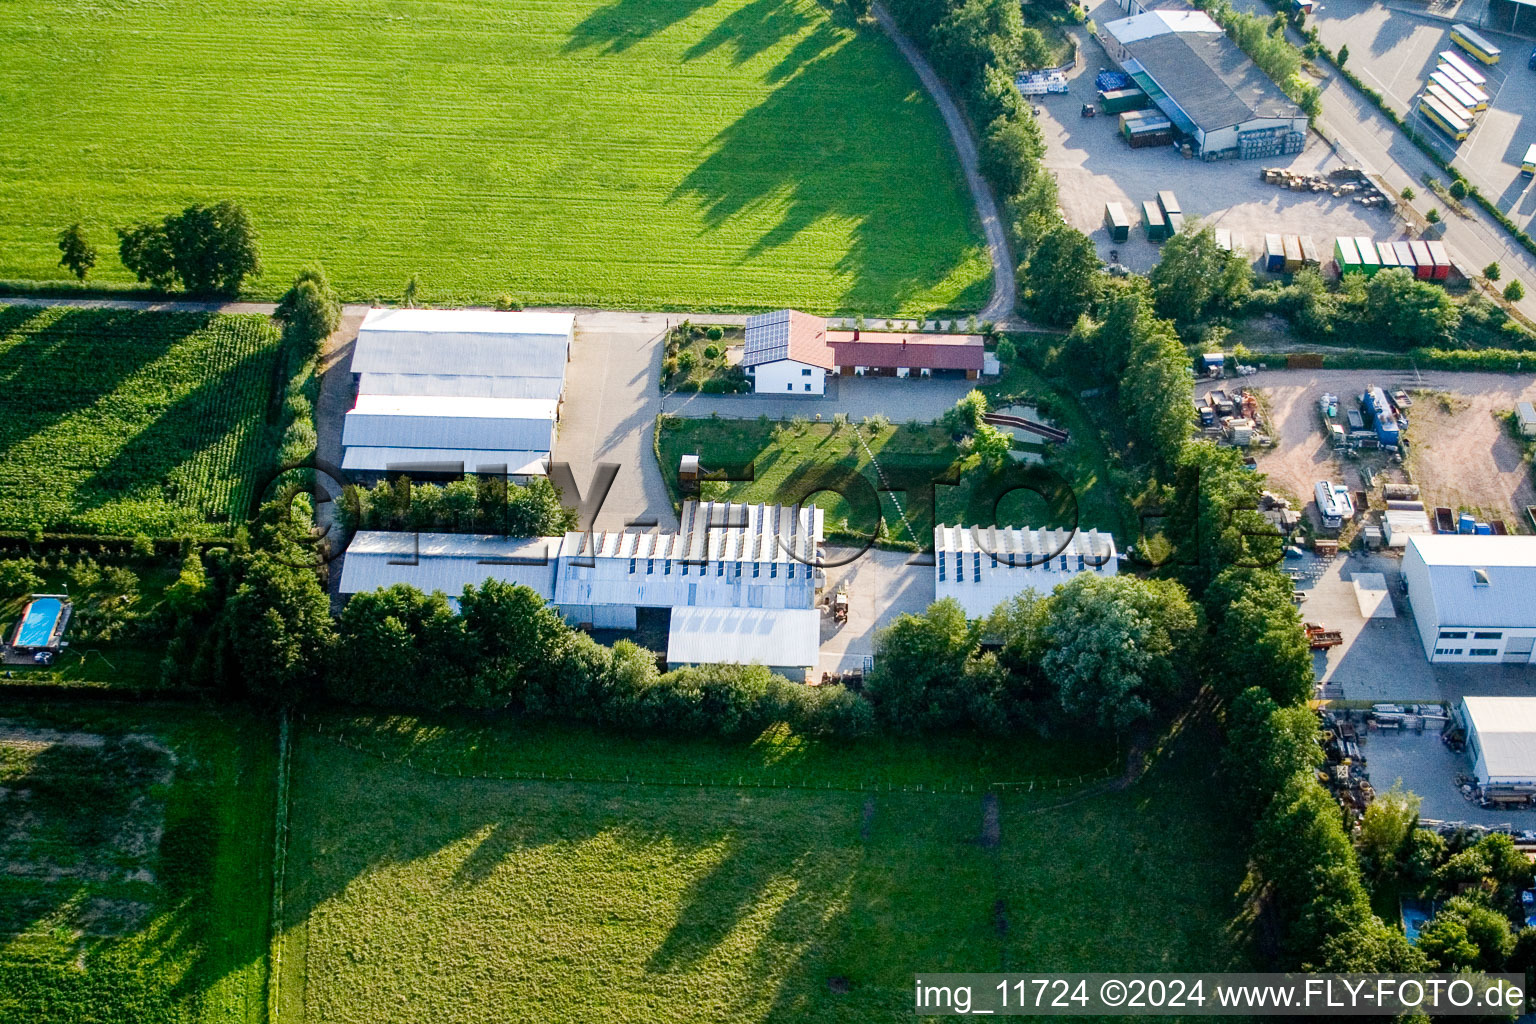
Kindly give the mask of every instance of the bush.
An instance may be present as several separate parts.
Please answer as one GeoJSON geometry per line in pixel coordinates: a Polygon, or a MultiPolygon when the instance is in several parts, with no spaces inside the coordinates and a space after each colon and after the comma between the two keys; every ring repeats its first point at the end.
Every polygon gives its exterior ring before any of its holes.
{"type": "Polygon", "coordinates": [[[1483,276],[1491,282],[1496,282],[1500,279],[1502,271],[1499,263],[1495,261],[1487,265],[1483,270],[1483,276]]]}
{"type": "Polygon", "coordinates": [[[698,392],[701,388],[697,381],[690,379],[685,379],[678,382],[676,386],[675,390],[679,392],[689,393],[698,392]]]}
{"type": "Polygon", "coordinates": [[[705,347],[704,354],[707,360],[714,360],[719,358],[721,354],[721,350],[718,346],[711,344],[705,347]]]}
{"type": "Polygon", "coordinates": [[[521,304],[511,295],[507,293],[500,293],[495,300],[495,308],[500,311],[520,311],[522,308],[521,304]]]}
{"type": "Polygon", "coordinates": [[[1412,186],[1405,186],[1401,191],[1401,197],[1406,201],[1411,201],[1416,197],[1416,193],[1412,186]]]}
{"type": "Polygon", "coordinates": [[[1451,197],[1458,201],[1463,200],[1467,194],[1467,187],[1463,179],[1459,178],[1454,178],[1449,185],[1448,192],[1451,197]]]}
{"type": "Polygon", "coordinates": [[[1426,212],[1425,217],[1430,224],[1439,223],[1441,218],[1437,208],[1432,207],[1426,212]]]}
{"type": "Polygon", "coordinates": [[[1522,300],[1525,295],[1525,290],[1521,282],[1517,280],[1512,280],[1503,290],[1503,296],[1508,302],[1516,303],[1522,300]]]}
{"type": "Polygon", "coordinates": [[[723,329],[718,326],[710,326],[706,332],[706,337],[712,341],[718,341],[722,339],[723,335],[723,329]]]}

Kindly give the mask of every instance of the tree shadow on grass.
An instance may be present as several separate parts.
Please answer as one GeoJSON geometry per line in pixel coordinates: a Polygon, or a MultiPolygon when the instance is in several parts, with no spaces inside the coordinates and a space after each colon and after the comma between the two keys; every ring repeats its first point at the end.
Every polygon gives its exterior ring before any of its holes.
{"type": "Polygon", "coordinates": [[[4,413],[0,418],[0,458],[4,458],[18,445],[48,429],[67,416],[88,408],[115,389],[128,377],[163,356],[188,336],[207,326],[213,314],[150,314],[159,330],[145,331],[145,314],[134,311],[77,309],[60,312],[56,309],[13,306],[0,308],[0,388],[4,413]],[[18,339],[8,346],[4,341],[14,335],[18,339]]]}
{"type": "MultiPolygon", "coordinates": [[[[738,259],[746,267],[826,219],[852,223],[852,241],[836,268],[850,281],[840,304],[846,309],[891,310],[954,273],[958,266],[972,257],[980,241],[974,230],[974,214],[936,114],[915,90],[894,110],[871,109],[858,92],[850,89],[846,35],[831,30],[806,37],[822,49],[791,74],[769,97],[721,132],[706,146],[696,167],[676,186],[669,201],[700,203],[707,234],[740,217],[772,213],[778,218],[738,259]],[[935,201],[935,185],[949,190],[951,202],[935,201]],[[971,230],[957,230],[957,218],[971,230]]],[[[890,73],[910,76],[903,68],[890,73]]]]}
{"type": "Polygon", "coordinates": [[[567,54],[595,48],[608,55],[622,54],[639,42],[658,34],[712,5],[717,0],[673,0],[663,3],[652,0],[617,0],[592,12],[573,29],[563,49],[567,54]]]}

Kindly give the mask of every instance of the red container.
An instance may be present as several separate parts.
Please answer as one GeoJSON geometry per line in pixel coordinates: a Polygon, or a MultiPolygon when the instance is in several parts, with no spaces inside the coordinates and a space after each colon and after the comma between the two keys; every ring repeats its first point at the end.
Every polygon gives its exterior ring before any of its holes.
{"type": "Polygon", "coordinates": [[[1414,260],[1415,268],[1415,275],[1418,279],[1427,280],[1433,278],[1434,268],[1434,262],[1429,249],[1428,243],[1421,241],[1413,241],[1409,243],[1414,260]]]}
{"type": "Polygon", "coordinates": [[[1432,278],[1438,280],[1443,280],[1449,277],[1450,269],[1450,260],[1448,252],[1443,242],[1435,240],[1427,243],[1432,260],[1432,278]]]}

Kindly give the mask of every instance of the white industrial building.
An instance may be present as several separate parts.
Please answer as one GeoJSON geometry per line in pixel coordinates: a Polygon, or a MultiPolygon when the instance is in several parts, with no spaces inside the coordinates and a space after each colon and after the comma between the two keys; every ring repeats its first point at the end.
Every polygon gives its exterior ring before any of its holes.
{"type": "Polygon", "coordinates": [[[745,324],[742,366],[753,379],[755,393],[808,396],[825,395],[826,376],[834,367],[834,356],[827,339],[826,320],[797,311],[786,309],[748,317],[745,324]]]}
{"type": "Polygon", "coordinates": [[[528,586],[554,605],[570,623],[589,628],[635,629],[639,607],[671,609],[668,661],[675,664],[761,663],[797,679],[816,665],[820,642],[820,613],[815,606],[824,513],[814,507],[685,502],[679,533],[571,532],[560,538],[504,538],[476,535],[364,532],[357,534],[344,557],[340,590],[346,595],[402,583],[456,597],[466,587],[493,578],[528,586]]]}
{"type": "Polygon", "coordinates": [[[1108,53],[1171,121],[1177,131],[1192,140],[1194,151],[1205,159],[1267,156],[1302,151],[1309,122],[1304,112],[1204,12],[1183,7],[1152,7],[1133,0],[1121,0],[1121,8],[1142,12],[1101,24],[1098,36],[1108,53]]]}
{"type": "Polygon", "coordinates": [[[450,472],[456,464],[466,472],[507,472],[514,476],[542,475],[550,455],[574,330],[574,317],[568,314],[420,309],[371,310],[360,329],[350,366],[359,390],[356,405],[346,418],[343,435],[343,469],[359,473],[383,473],[407,467],[436,467],[435,472],[450,472]]]}
{"type": "Polygon", "coordinates": [[[1432,662],[1487,664],[1531,664],[1536,646],[1536,537],[1439,534],[1409,537],[1402,569],[1426,656],[1432,662]]]}
{"type": "Polygon", "coordinates": [[[935,599],[952,598],[962,606],[968,619],[984,619],[1000,604],[1030,591],[1043,596],[1085,571],[1111,577],[1117,573],[1118,559],[1112,536],[1098,531],[1037,530],[1016,528],[939,525],[934,531],[935,599]]]}
{"type": "Polygon", "coordinates": [[[492,535],[368,531],[356,533],[346,550],[339,589],[344,596],[405,583],[427,593],[439,590],[455,602],[466,586],[477,586],[490,579],[530,587],[547,601],[553,600],[556,567],[563,538],[510,538],[492,535]]]}
{"type": "Polygon", "coordinates": [[[1485,790],[1522,790],[1527,793],[1536,792],[1536,697],[1516,697],[1466,696],[1456,710],[1457,723],[1465,732],[1466,752],[1478,787],[1485,790]]]}

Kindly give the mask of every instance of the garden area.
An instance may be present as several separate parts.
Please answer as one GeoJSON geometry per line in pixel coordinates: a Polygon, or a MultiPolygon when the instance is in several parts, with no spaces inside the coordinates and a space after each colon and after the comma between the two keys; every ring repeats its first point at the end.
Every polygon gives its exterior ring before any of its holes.
{"type": "Polygon", "coordinates": [[[246,518],[258,479],[274,455],[267,419],[281,345],[278,331],[265,316],[56,308],[39,309],[0,306],[0,378],[6,390],[6,414],[0,421],[0,532],[227,536],[246,518]]]}
{"type": "Polygon", "coordinates": [[[521,304],[646,309],[754,310],[794,304],[808,310],[979,308],[987,299],[991,274],[976,215],[940,115],[892,43],[877,29],[854,24],[846,6],[803,1],[682,5],[661,0],[562,0],[525,9],[477,0],[401,6],[382,0],[321,0],[298,9],[251,1],[92,5],[42,0],[0,8],[0,41],[14,58],[0,124],[9,155],[0,175],[0,279],[61,280],[56,235],[77,220],[103,256],[91,280],[118,287],[132,280],[116,259],[114,230],[213,196],[238,199],[260,232],[265,273],[244,286],[251,298],[274,299],[307,261],[320,260],[344,300],[396,299],[414,276],[420,303],[489,305],[504,293],[521,304]]]}
{"type": "Polygon", "coordinates": [[[787,421],[660,417],[657,426],[657,451],[664,478],[676,502],[686,497],[676,476],[682,455],[700,454],[705,475],[697,494],[701,499],[792,504],[809,501],[826,512],[825,534],[829,540],[859,543],[873,535],[884,546],[916,551],[931,548],[933,528],[937,523],[1110,530],[1120,536],[1129,518],[1114,485],[1100,435],[1081,408],[1060,399],[1029,371],[1018,367],[987,389],[993,409],[1026,400],[1060,415],[1073,436],[1064,446],[1027,445],[1044,456],[1043,472],[1025,469],[1039,490],[1019,489],[1019,468],[1006,471],[984,456],[958,408],[935,423],[894,424],[880,415],[856,423],[839,413],[829,422],[798,417],[787,421]],[[1045,404],[1029,395],[1052,395],[1045,404]]]}
{"type": "Polygon", "coordinates": [[[665,344],[660,388],[663,392],[746,393],[752,391],[752,382],[739,364],[744,337],[743,328],[714,325],[697,325],[685,320],[669,331],[665,344]]]}
{"type": "Polygon", "coordinates": [[[448,1022],[529,1016],[565,1020],[597,1014],[611,1021],[896,1021],[911,1017],[911,974],[917,970],[1002,970],[1024,962],[1052,970],[1177,970],[1243,966],[1245,953],[1226,934],[1243,868],[1241,850],[1222,826],[1193,757],[1162,760],[1134,790],[1035,794],[931,791],[944,785],[996,783],[991,776],[1084,764],[1088,758],[1069,741],[1002,742],[937,742],[937,755],[894,739],[865,751],[778,736],[732,744],[676,740],[661,744],[562,730],[551,736],[444,720],[325,720],[296,727],[293,844],[282,936],[283,1002],[274,1018],[285,1023],[363,1018],[385,1005],[401,1018],[448,1022]],[[783,756],[780,778],[805,772],[806,789],[552,781],[600,762],[640,779],[677,778],[697,760],[718,776],[753,776],[783,756]],[[1126,901],[1123,887],[1090,880],[1112,863],[1117,877],[1138,879],[1136,900],[1126,901]],[[505,770],[547,773],[548,781],[470,777],[505,770]],[[1174,831],[1194,837],[1185,845],[1166,842],[1174,831]],[[856,789],[887,777],[893,789],[856,789]]]}
{"type": "Polygon", "coordinates": [[[276,743],[272,721],[237,711],[20,702],[0,705],[0,808],[7,823],[0,844],[0,1020],[57,1024],[264,1024],[266,1017],[267,958],[271,899],[276,743]]]}

